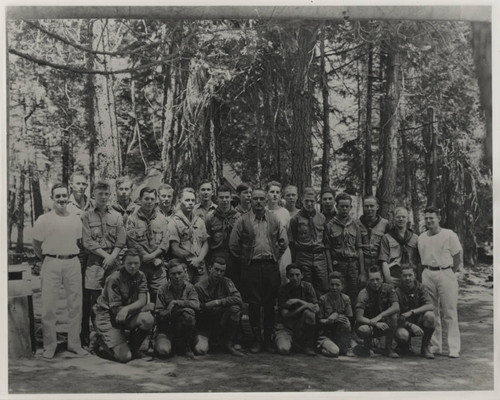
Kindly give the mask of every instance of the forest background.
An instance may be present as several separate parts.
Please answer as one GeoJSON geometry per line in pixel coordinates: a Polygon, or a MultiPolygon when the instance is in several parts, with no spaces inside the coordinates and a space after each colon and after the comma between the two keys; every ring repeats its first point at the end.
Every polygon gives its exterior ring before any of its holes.
{"type": "Polygon", "coordinates": [[[483,149],[490,119],[485,117],[478,83],[487,74],[478,67],[477,26],[461,21],[338,21],[246,19],[242,20],[64,19],[7,19],[8,53],[8,169],[9,173],[8,222],[9,249],[14,225],[18,227],[12,244],[18,254],[24,250],[24,232],[50,205],[50,186],[57,181],[67,182],[73,170],[82,169],[89,173],[91,183],[101,178],[110,180],[127,173],[141,184],[153,169],[160,171],[162,180],[176,187],[195,186],[205,177],[219,185],[228,166],[240,179],[260,186],[272,178],[304,188],[329,186],[357,197],[374,193],[380,201],[380,215],[390,219],[395,206],[404,205],[411,211],[412,227],[417,233],[422,230],[424,206],[434,204],[443,209],[442,225],[457,232],[464,246],[464,262],[467,267],[476,262],[478,248],[492,241],[492,194],[491,161],[483,149]]]}

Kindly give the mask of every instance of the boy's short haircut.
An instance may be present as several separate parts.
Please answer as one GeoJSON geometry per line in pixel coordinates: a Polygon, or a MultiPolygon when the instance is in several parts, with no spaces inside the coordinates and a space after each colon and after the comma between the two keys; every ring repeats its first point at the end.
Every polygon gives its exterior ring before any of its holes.
{"type": "Polygon", "coordinates": [[[152,188],[153,187],[146,186],[140,190],[139,198],[141,199],[145,193],[154,193],[155,197],[157,197],[157,194],[156,189],[152,188]]]}
{"type": "Polygon", "coordinates": [[[266,190],[264,191],[268,192],[272,186],[277,186],[278,188],[279,186],[280,192],[282,187],[280,182],[274,180],[269,182],[266,185],[266,190]]]}
{"type": "Polygon", "coordinates": [[[338,271],[334,271],[330,274],[329,281],[331,281],[333,279],[337,279],[341,281],[342,285],[344,282],[343,277],[341,273],[338,271]]]}
{"type": "Polygon", "coordinates": [[[335,192],[332,187],[326,186],[322,188],[321,193],[321,198],[325,193],[329,193],[332,194],[333,197],[335,197],[335,192]]]}
{"type": "Polygon", "coordinates": [[[196,193],[194,189],[190,187],[186,187],[182,188],[179,194],[179,199],[182,200],[184,196],[185,193],[191,193],[196,196],[196,193]]]}
{"type": "Polygon", "coordinates": [[[58,182],[53,185],[51,189],[51,197],[53,197],[54,191],[57,189],[61,188],[65,188],[67,192],[67,193],[69,197],[69,190],[67,186],[61,182],[58,182]]]}
{"type": "Polygon", "coordinates": [[[212,181],[207,179],[205,179],[201,181],[198,186],[198,189],[200,189],[202,185],[206,184],[210,184],[213,191],[213,189],[214,189],[212,181]]]}
{"type": "Polygon", "coordinates": [[[221,265],[226,266],[226,262],[224,258],[222,257],[215,257],[213,260],[212,265],[217,263],[217,264],[221,265]]]}
{"type": "Polygon", "coordinates": [[[292,263],[288,265],[287,264],[286,271],[286,275],[293,269],[298,269],[302,274],[303,272],[303,268],[298,264],[292,263]]]}
{"type": "Polygon", "coordinates": [[[128,248],[124,253],[123,260],[126,261],[124,260],[128,257],[139,257],[141,260],[142,262],[142,257],[140,253],[137,249],[132,247],[133,248],[128,248]]]}
{"type": "Polygon", "coordinates": [[[428,206],[430,207],[426,207],[424,211],[424,215],[426,213],[435,213],[439,218],[441,214],[441,213],[440,209],[435,206],[428,206]]]}
{"type": "Polygon", "coordinates": [[[110,185],[108,182],[101,180],[100,180],[96,182],[94,186],[93,191],[100,190],[106,190],[110,191],[110,185]]]}
{"type": "Polygon", "coordinates": [[[81,170],[76,170],[78,171],[73,172],[70,177],[69,182],[73,182],[73,181],[76,176],[80,176],[84,178],[88,183],[89,178],[87,173],[85,171],[81,170]]]}
{"type": "Polygon", "coordinates": [[[283,193],[285,194],[289,192],[291,190],[293,190],[298,193],[298,187],[294,185],[288,185],[284,188],[283,193]]]}
{"type": "Polygon", "coordinates": [[[369,268],[368,273],[369,274],[375,273],[379,273],[382,277],[382,272],[380,270],[377,266],[373,266],[369,268]]]}
{"type": "Polygon", "coordinates": [[[174,190],[171,185],[164,183],[163,183],[159,185],[158,190],[157,188],[158,193],[162,190],[166,190],[174,192],[174,190]]]}
{"type": "Polygon", "coordinates": [[[411,264],[408,264],[407,263],[400,265],[400,269],[402,274],[403,270],[411,270],[414,274],[415,272],[415,270],[411,264]]]}
{"type": "Polygon", "coordinates": [[[181,266],[182,266],[185,268],[187,268],[187,266],[183,260],[176,258],[172,259],[167,263],[167,269],[169,270],[176,267],[181,266]]]}
{"type": "Polygon", "coordinates": [[[351,196],[344,192],[342,192],[338,194],[337,195],[335,198],[335,203],[338,205],[339,202],[343,200],[348,200],[352,205],[352,200],[351,196]]]}
{"type": "Polygon", "coordinates": [[[115,186],[118,187],[125,183],[130,183],[130,187],[134,186],[133,185],[133,183],[131,179],[128,175],[125,175],[118,178],[117,179],[115,183],[115,186]]]}
{"type": "Polygon", "coordinates": [[[217,196],[220,193],[231,193],[231,191],[227,186],[223,185],[222,185],[218,187],[217,192],[217,196]]]}
{"type": "Polygon", "coordinates": [[[368,200],[375,200],[378,205],[378,200],[375,196],[371,195],[368,195],[363,197],[362,201],[363,205],[365,201],[368,200]]]}
{"type": "Polygon", "coordinates": [[[238,185],[236,189],[237,194],[239,195],[244,191],[248,190],[252,190],[252,187],[247,183],[242,183],[238,185]]]}

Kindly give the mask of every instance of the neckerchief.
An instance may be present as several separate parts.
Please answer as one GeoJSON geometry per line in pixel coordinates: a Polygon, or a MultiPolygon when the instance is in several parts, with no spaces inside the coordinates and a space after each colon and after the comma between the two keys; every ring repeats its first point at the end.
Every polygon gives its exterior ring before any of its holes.
{"type": "Polygon", "coordinates": [[[218,218],[218,219],[222,221],[222,226],[223,230],[226,234],[226,237],[229,237],[232,229],[231,220],[237,213],[237,212],[232,206],[227,212],[223,212],[220,207],[217,207],[214,212],[214,216],[218,218]]]}
{"type": "Polygon", "coordinates": [[[202,246],[200,238],[194,234],[196,231],[194,227],[199,217],[192,212],[192,221],[189,220],[182,210],[180,210],[175,214],[183,224],[187,227],[188,239],[192,244],[191,249],[184,249],[192,252],[195,256],[199,256],[202,246]]]}
{"type": "Polygon", "coordinates": [[[368,233],[370,237],[371,236],[371,232],[374,227],[380,222],[381,218],[379,215],[376,215],[376,217],[374,221],[373,222],[369,221],[368,221],[367,217],[363,214],[359,219],[362,224],[368,229],[368,233]]]}
{"type": "Polygon", "coordinates": [[[299,209],[301,210],[297,213],[299,214],[303,217],[308,219],[308,226],[313,240],[314,242],[317,238],[316,228],[314,222],[314,217],[316,214],[316,209],[311,212],[309,212],[304,209],[299,209]]]}
{"type": "Polygon", "coordinates": [[[406,264],[410,263],[408,251],[407,247],[412,237],[412,232],[408,227],[405,232],[404,237],[401,236],[396,228],[392,227],[389,231],[389,235],[395,239],[401,247],[401,254],[400,265],[406,264]]]}
{"type": "Polygon", "coordinates": [[[153,220],[157,217],[157,212],[156,207],[153,211],[150,217],[146,216],[146,215],[140,207],[137,211],[137,215],[138,217],[146,222],[146,228],[147,226],[146,232],[146,236],[148,243],[151,243],[153,238],[153,234],[151,224],[153,220]]]}

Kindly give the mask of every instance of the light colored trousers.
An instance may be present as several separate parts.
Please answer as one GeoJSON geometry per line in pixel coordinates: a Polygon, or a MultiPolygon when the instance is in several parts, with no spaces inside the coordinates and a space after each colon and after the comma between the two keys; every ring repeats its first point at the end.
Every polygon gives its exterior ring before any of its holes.
{"type": "Polygon", "coordinates": [[[441,314],[447,330],[447,340],[450,353],[460,354],[460,334],[459,330],[457,309],[458,297],[458,283],[455,274],[451,268],[443,270],[432,271],[426,268],[422,274],[422,285],[426,288],[433,303],[436,323],[436,327],[431,341],[431,345],[436,352],[442,353],[442,331],[441,314]]]}
{"type": "Polygon", "coordinates": [[[68,347],[79,348],[82,312],[82,283],[81,268],[78,256],[71,259],[57,259],[45,256],[41,271],[42,326],[43,332],[43,341],[45,350],[55,350],[57,346],[56,324],[57,320],[56,314],[61,284],[63,284],[65,289],[68,311],[68,347]]]}

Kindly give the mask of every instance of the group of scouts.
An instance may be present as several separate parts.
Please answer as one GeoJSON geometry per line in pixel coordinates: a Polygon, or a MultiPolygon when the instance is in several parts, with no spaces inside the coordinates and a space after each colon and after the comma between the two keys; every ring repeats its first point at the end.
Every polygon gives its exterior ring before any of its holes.
{"type": "Polygon", "coordinates": [[[418,237],[408,227],[408,212],[403,206],[396,209],[391,223],[377,214],[377,199],[371,195],[363,199],[363,214],[359,220],[351,219],[352,198],[325,187],[319,197],[313,188],[304,188],[301,207],[297,209],[298,189],[290,184],[282,193],[279,182],[272,181],[263,189],[244,184],[238,185],[236,200],[226,186],[218,186],[215,205],[211,181],[201,182],[197,194],[192,188],[183,188],[177,195],[169,184],[142,188],[136,201],[131,200],[132,182],[127,176],[116,180],[116,204],[109,204],[112,188],[107,182],[99,181],[93,187],[91,200],[85,195],[88,183],[85,173],[75,172],[70,180],[70,190],[62,184],[54,185],[51,192],[52,210],[37,219],[33,234],[34,251],[42,261],[42,323],[45,358],[53,358],[56,352],[56,306],[61,285],[65,288],[68,305],[68,351],[85,356],[90,342],[90,321],[94,327],[93,350],[100,356],[122,362],[141,356],[141,346],[149,336],[157,357],[167,357],[173,354],[204,355],[217,344],[234,356],[244,356],[241,331],[242,319],[248,321],[251,332],[247,350],[256,353],[266,350],[285,355],[295,350],[328,356],[370,356],[378,350],[393,358],[412,352],[410,340],[415,336],[421,337],[420,355],[429,359],[442,352],[441,317],[446,326],[449,357],[459,357],[460,341],[457,312],[458,290],[456,273],[462,270],[462,248],[455,232],[440,227],[440,211],[433,207],[426,208],[424,218],[427,230],[418,237]],[[382,349],[373,346],[376,338],[384,337],[382,349]]]}

